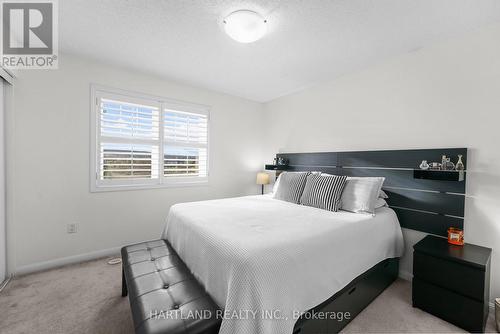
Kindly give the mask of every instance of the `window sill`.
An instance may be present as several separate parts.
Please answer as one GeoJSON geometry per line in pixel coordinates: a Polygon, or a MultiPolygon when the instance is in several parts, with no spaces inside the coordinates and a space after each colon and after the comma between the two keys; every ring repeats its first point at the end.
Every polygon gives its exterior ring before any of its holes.
{"type": "Polygon", "coordinates": [[[163,184],[143,184],[121,185],[102,185],[92,184],[90,191],[91,193],[110,192],[124,191],[143,190],[159,189],[172,188],[195,187],[202,187],[209,186],[209,180],[201,180],[197,181],[175,182],[163,184]]]}

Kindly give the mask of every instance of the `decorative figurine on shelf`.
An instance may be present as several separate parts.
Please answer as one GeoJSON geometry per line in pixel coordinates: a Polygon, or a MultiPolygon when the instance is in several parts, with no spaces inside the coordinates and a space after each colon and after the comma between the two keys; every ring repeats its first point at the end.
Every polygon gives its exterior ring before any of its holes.
{"type": "Polygon", "coordinates": [[[447,171],[451,171],[455,169],[455,165],[454,163],[450,161],[450,158],[446,158],[446,160],[444,164],[442,165],[442,169],[447,171]]]}
{"type": "Polygon", "coordinates": [[[463,162],[462,161],[462,155],[458,155],[458,161],[455,166],[455,169],[458,171],[463,171],[465,167],[464,166],[463,162]]]}
{"type": "Polygon", "coordinates": [[[440,170],[441,168],[441,164],[437,162],[432,162],[430,165],[430,169],[433,170],[440,170]]]}
{"type": "Polygon", "coordinates": [[[428,160],[423,160],[420,165],[419,164],[420,169],[424,170],[428,170],[430,167],[427,161],[428,160]]]}
{"type": "Polygon", "coordinates": [[[445,170],[445,167],[447,159],[446,155],[442,155],[441,165],[441,169],[444,170],[445,170]]]}
{"type": "Polygon", "coordinates": [[[288,165],[289,162],[288,159],[281,157],[279,157],[278,160],[277,165],[288,165]]]}

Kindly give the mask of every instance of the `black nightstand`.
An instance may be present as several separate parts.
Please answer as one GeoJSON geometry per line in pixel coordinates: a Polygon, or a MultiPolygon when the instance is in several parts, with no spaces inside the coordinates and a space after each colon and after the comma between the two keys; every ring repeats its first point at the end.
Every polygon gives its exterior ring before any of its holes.
{"type": "Polygon", "coordinates": [[[412,296],[414,306],[437,316],[470,332],[483,332],[485,327],[489,309],[490,261],[491,249],[471,244],[466,244],[462,246],[449,245],[446,239],[433,236],[427,236],[414,246],[412,296]]]}

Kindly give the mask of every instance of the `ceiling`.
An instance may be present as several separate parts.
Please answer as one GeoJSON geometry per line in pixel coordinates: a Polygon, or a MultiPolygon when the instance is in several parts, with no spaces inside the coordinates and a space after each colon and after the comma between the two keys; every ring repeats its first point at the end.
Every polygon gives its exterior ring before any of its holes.
{"type": "Polygon", "coordinates": [[[218,0],[59,0],[60,51],[153,73],[171,80],[264,102],[365,67],[396,55],[416,50],[424,46],[500,21],[500,0],[259,0],[248,1],[218,0]],[[239,44],[224,34],[221,21],[227,14],[239,9],[256,10],[267,18],[269,32],[263,39],[251,44],[239,44]]]}

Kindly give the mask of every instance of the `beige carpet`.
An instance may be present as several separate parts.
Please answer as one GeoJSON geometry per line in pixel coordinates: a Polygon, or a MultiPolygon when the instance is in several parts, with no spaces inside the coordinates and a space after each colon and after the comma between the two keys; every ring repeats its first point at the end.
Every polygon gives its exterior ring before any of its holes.
{"type": "MultiPolygon", "coordinates": [[[[0,333],[7,334],[30,333],[76,333],[109,334],[118,333],[122,334],[133,333],[133,326],[127,298],[121,298],[121,276],[120,265],[109,266],[104,259],[84,263],[15,278],[0,295],[0,333]]],[[[411,306],[411,286],[409,282],[398,280],[381,295],[345,328],[344,333],[384,332],[465,332],[448,323],[411,306]]],[[[489,317],[487,331],[494,332],[493,316],[489,317]]]]}

